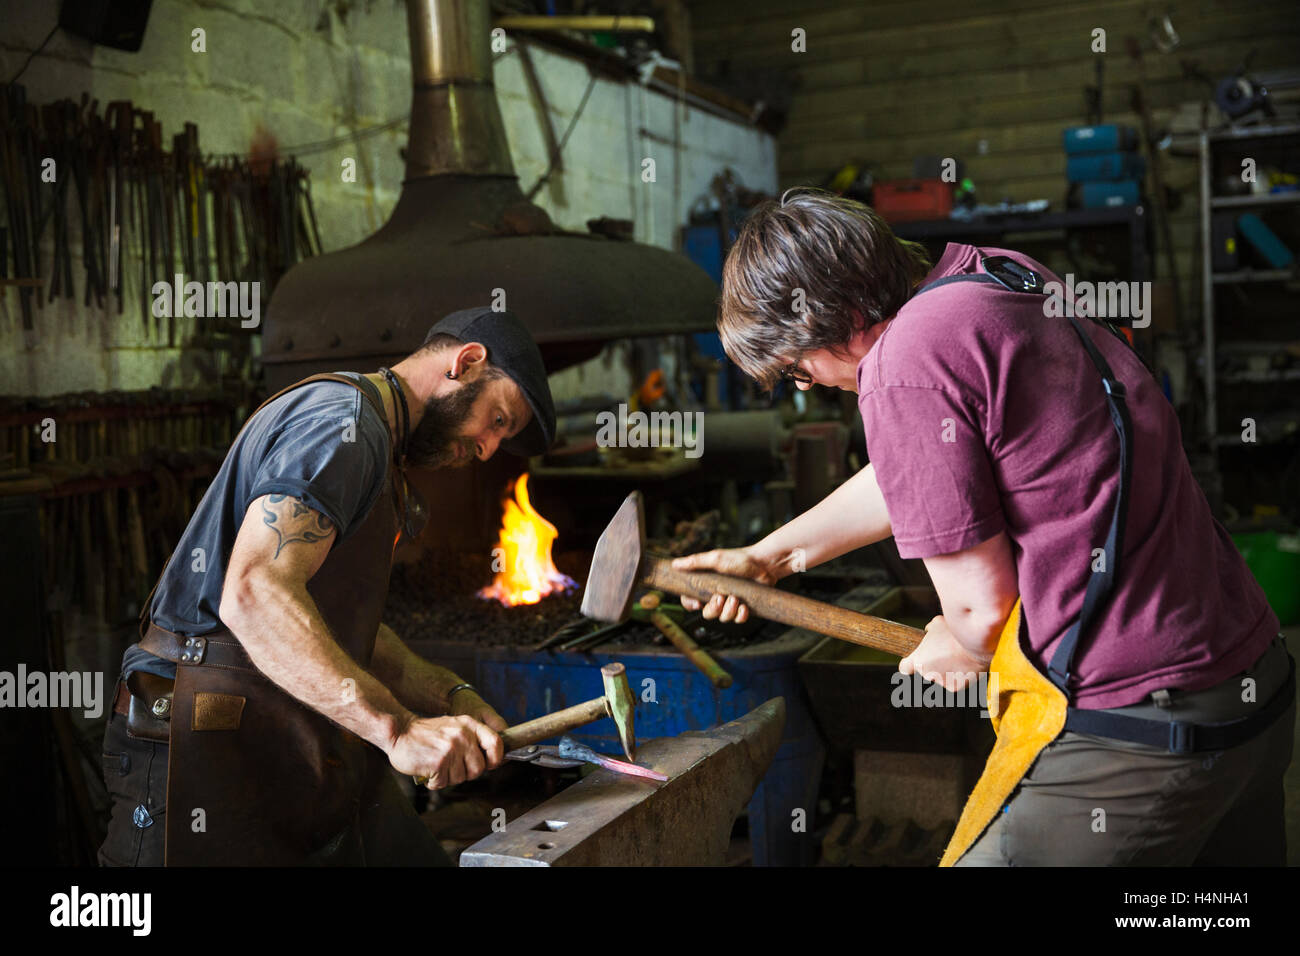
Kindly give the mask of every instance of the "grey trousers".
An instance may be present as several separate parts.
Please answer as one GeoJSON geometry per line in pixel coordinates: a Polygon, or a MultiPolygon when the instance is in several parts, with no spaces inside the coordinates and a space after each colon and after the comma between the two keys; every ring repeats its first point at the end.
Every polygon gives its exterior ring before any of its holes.
{"type": "MultiPolygon", "coordinates": [[[[97,855],[101,866],[163,866],[168,759],[168,745],[132,737],[126,731],[126,718],[113,712],[106,730],[103,747],[103,772],[112,804],[107,836],[97,855]]],[[[450,866],[454,863],[419,817],[391,775],[386,775],[371,798],[362,803],[361,822],[365,864],[376,866],[450,866]]]]}
{"type": "MultiPolygon", "coordinates": [[[[1297,705],[1292,701],[1290,708],[1263,732],[1228,750],[1179,756],[1159,748],[1066,731],[1043,751],[997,817],[956,866],[1280,866],[1286,863],[1283,776],[1292,759],[1297,705]]],[[[1288,673],[1289,657],[1279,637],[1250,669],[1210,689],[1189,694],[1170,691],[1171,706],[1145,703],[1112,711],[1153,719],[1184,719],[1200,722],[1224,721],[1244,716],[1278,692],[1288,673]],[[1254,679],[1257,704],[1241,701],[1244,680],[1254,679]]]]}

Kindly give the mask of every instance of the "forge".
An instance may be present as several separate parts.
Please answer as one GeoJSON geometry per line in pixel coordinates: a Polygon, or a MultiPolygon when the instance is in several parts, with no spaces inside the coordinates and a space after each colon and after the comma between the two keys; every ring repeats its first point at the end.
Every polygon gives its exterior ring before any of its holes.
{"type": "Polygon", "coordinates": [[[274,390],[319,370],[369,370],[415,350],[434,321],[454,311],[500,299],[528,325],[551,372],[593,356],[611,339],[702,331],[712,327],[717,288],[705,272],[682,255],[649,245],[558,229],[543,209],[524,198],[514,171],[493,83],[490,10],[487,0],[407,0],[413,92],[403,191],[386,225],[356,246],[300,262],[277,285],[266,316],[264,361],[268,387],[274,390]]]}
{"type": "MultiPolygon", "coordinates": [[[[540,347],[548,374],[597,356],[605,345],[616,339],[684,334],[713,328],[718,288],[710,277],[684,255],[638,242],[558,229],[544,210],[525,198],[514,170],[493,82],[490,9],[487,0],[406,0],[412,86],[410,129],[401,194],[385,226],[355,246],[298,262],[277,284],[265,315],[262,363],[270,392],[319,371],[372,371],[413,352],[436,320],[459,309],[501,302],[524,322],[540,347]]],[[[521,461],[505,454],[457,470],[411,476],[430,508],[430,528],[421,546],[485,551],[496,536],[501,488],[520,475],[521,461]]]]}

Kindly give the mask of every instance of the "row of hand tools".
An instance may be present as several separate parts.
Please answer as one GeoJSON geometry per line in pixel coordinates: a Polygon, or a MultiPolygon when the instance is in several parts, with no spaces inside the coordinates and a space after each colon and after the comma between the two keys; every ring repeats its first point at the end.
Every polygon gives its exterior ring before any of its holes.
{"type": "Polygon", "coordinates": [[[52,612],[75,606],[93,618],[113,623],[132,617],[130,603],[146,593],[224,457],[248,401],[240,396],[216,397],[158,390],[148,393],[88,393],[43,400],[0,400],[0,495],[28,494],[40,496],[44,574],[52,612]],[[57,429],[51,437],[49,422],[57,429]]]}
{"type": "MultiPolygon", "coordinates": [[[[79,103],[67,99],[37,107],[27,101],[23,85],[0,85],[0,189],[0,294],[10,287],[17,288],[25,332],[34,328],[33,309],[58,296],[73,298],[73,238],[78,235],[84,280],[83,305],[125,312],[128,297],[124,279],[138,275],[137,297],[146,336],[153,318],[153,338],[162,340],[163,318],[152,314],[152,286],[183,272],[186,281],[259,281],[265,297],[281,275],[302,257],[320,254],[321,246],[307,171],[291,158],[207,157],[200,150],[198,126],[187,122],[164,150],[162,127],[152,112],[136,108],[129,99],[110,102],[101,116],[98,101],[83,93],[79,103]]],[[[166,318],[166,343],[175,345],[175,315],[166,318]]]]}

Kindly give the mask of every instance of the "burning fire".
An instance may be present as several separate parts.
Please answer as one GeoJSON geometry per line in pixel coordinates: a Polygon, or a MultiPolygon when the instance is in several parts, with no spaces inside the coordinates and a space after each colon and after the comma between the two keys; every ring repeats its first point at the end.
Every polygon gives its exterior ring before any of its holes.
{"type": "Polygon", "coordinates": [[[537,603],[550,594],[574,589],[577,583],[557,570],[552,559],[552,545],[559,532],[531,506],[527,488],[528,475],[524,473],[515,483],[513,499],[509,494],[503,499],[504,514],[498,545],[493,551],[495,575],[493,583],[477,592],[480,598],[497,600],[505,606],[537,603]]]}

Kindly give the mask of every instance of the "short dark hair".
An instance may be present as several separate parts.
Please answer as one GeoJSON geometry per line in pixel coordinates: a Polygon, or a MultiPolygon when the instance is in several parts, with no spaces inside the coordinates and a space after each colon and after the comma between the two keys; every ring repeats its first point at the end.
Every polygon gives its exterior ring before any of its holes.
{"type": "MultiPolygon", "coordinates": [[[[457,348],[465,344],[461,339],[448,333],[431,330],[427,335],[421,347],[417,352],[436,352],[448,348],[457,348]]],[[[486,383],[505,376],[504,370],[492,363],[489,355],[487,363],[482,373],[482,381],[486,383]]]]}
{"type": "Polygon", "coordinates": [[[426,336],[421,346],[421,351],[440,351],[445,348],[458,347],[464,344],[459,338],[448,333],[437,331],[435,326],[426,336]]]}
{"type": "Polygon", "coordinates": [[[746,218],[724,264],[718,328],[726,355],[764,388],[769,390],[779,381],[782,364],[799,353],[844,347],[855,333],[892,317],[932,267],[923,246],[897,238],[879,215],[861,203],[818,190],[791,189],[779,199],[762,203],[746,218]]]}

